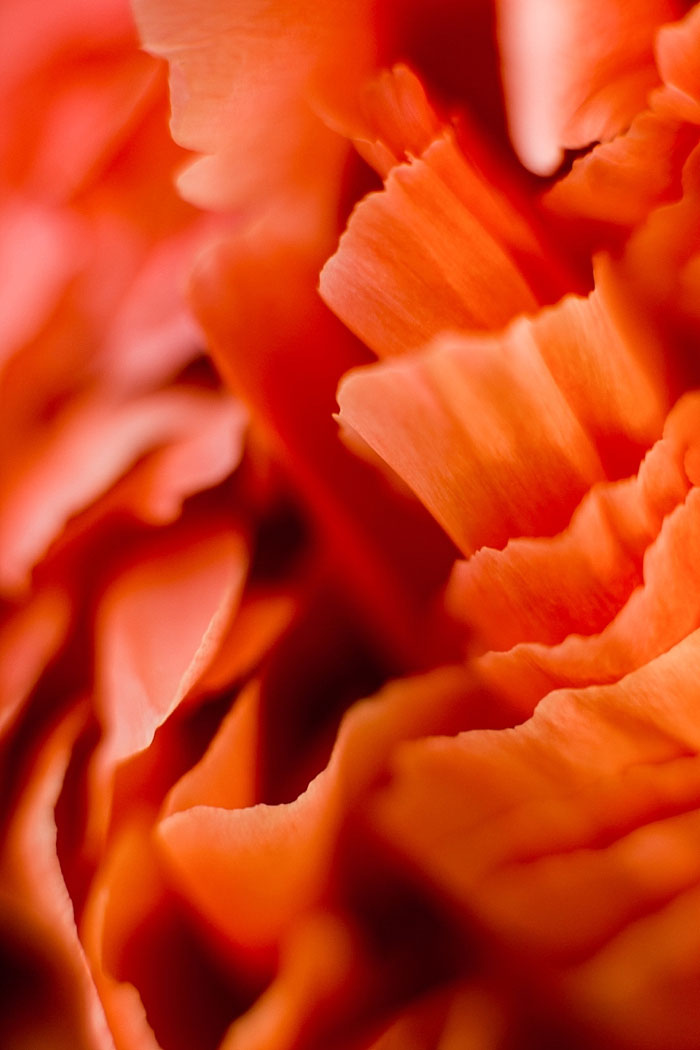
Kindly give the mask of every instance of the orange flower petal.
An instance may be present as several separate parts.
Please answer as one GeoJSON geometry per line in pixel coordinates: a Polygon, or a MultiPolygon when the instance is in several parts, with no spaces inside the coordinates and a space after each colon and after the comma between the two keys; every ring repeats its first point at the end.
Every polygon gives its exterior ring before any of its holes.
{"type": "Polygon", "coordinates": [[[447,337],[424,353],[351,373],[341,384],[338,396],[341,423],[353,430],[405,480],[467,555],[483,545],[502,546],[511,536],[551,534],[563,525],[581,496],[604,473],[598,455],[613,476],[637,464],[640,450],[660,433],[667,395],[653,377],[653,361],[659,350],[644,343],[644,335],[630,331],[606,272],[601,266],[599,288],[587,301],[571,297],[531,321],[517,321],[498,339],[447,337]]]}
{"type": "Polygon", "coordinates": [[[22,200],[5,200],[0,214],[0,279],[4,291],[0,312],[0,366],[4,366],[22,346],[36,336],[79,269],[86,248],[85,229],[73,216],[38,207],[22,200]],[[30,259],[42,258],[42,267],[31,266],[30,259]]]}
{"type": "Polygon", "coordinates": [[[338,1028],[337,1017],[358,978],[354,976],[358,965],[357,948],[346,922],[333,914],[320,911],[311,915],[293,931],[285,944],[279,970],[272,982],[250,1009],[230,1027],[221,1044],[220,1050],[292,1050],[300,1046],[322,1045],[323,1027],[332,1018],[338,1028]]]}
{"type": "Polygon", "coordinates": [[[34,594],[26,605],[7,617],[0,628],[0,735],[4,734],[14,721],[47,665],[63,643],[69,627],[72,610],[68,594],[57,589],[47,589],[34,594]]]}
{"type": "Polygon", "coordinates": [[[549,691],[565,685],[582,685],[595,681],[614,681],[668,649],[696,627],[700,619],[700,608],[696,588],[697,559],[700,555],[700,534],[697,526],[700,498],[698,491],[693,489],[684,504],[670,515],[662,527],[658,539],[649,549],[644,562],[645,584],[634,591],[616,618],[599,634],[589,637],[572,635],[559,645],[549,648],[535,643],[519,645],[507,653],[488,655],[479,659],[479,670],[491,684],[510,698],[520,711],[530,712],[539,698],[549,691]]]}
{"type": "Polygon", "coordinates": [[[642,580],[642,558],[650,543],[656,538],[664,518],[685,499],[690,483],[683,467],[688,447],[673,434],[655,444],[642,463],[637,477],[625,481],[595,485],[586,495],[567,528],[554,538],[512,539],[501,552],[485,547],[469,560],[455,565],[447,597],[452,613],[464,621],[486,649],[507,649],[521,642],[560,643],[569,633],[592,634],[603,630],[642,580]]]}
{"type": "MultiPolygon", "coordinates": [[[[700,1014],[697,1001],[687,990],[696,987],[700,977],[697,948],[696,919],[700,905],[700,891],[695,887],[679,894],[667,905],[634,921],[594,957],[567,976],[565,987],[584,1013],[594,1017],[602,1016],[617,1045],[630,1050],[653,1050],[660,1046],[673,1050],[686,1050],[696,1044],[700,1030],[700,1014]],[[679,1020],[677,1005],[684,1002],[682,1016],[679,1020]]],[[[673,863],[678,861],[665,850],[663,859],[673,863]]],[[[683,842],[683,852],[688,858],[688,845],[683,842]]],[[[663,843],[664,833],[661,829],[658,837],[663,843]]]]}
{"type": "Polygon", "coordinates": [[[667,89],[665,93],[674,112],[682,119],[700,123],[700,76],[698,72],[698,63],[700,59],[700,10],[695,5],[683,20],[676,24],[662,28],[659,32],[656,43],[656,51],[658,67],[667,89]]]}
{"type": "Polygon", "coordinates": [[[446,337],[426,353],[352,373],[342,382],[338,395],[341,423],[354,430],[406,481],[462,551],[469,554],[484,544],[503,545],[512,533],[530,535],[554,530],[563,523],[589,486],[604,475],[594,448],[540,358],[536,359],[514,338],[502,349],[485,341],[446,337]],[[538,411],[546,403],[546,418],[538,411]]]}
{"type": "Polygon", "coordinates": [[[169,443],[148,453],[104,496],[67,530],[67,537],[114,512],[127,509],[142,521],[157,525],[169,524],[179,516],[188,497],[214,486],[223,481],[240,462],[247,419],[242,408],[227,395],[191,390],[187,391],[181,405],[178,421],[183,433],[169,435],[169,443]]]}
{"type": "Polygon", "coordinates": [[[441,1050],[463,1050],[467,1047],[477,1050],[500,1050],[504,1045],[508,1027],[507,1005],[489,988],[488,984],[477,979],[442,990],[408,1006],[401,1015],[368,1050],[412,1050],[424,1047],[435,1047],[441,1050]]]}
{"type": "Polygon", "coordinates": [[[522,256],[529,262],[542,253],[536,237],[517,211],[462,155],[452,134],[447,131],[424,151],[420,158],[391,169],[383,192],[371,194],[357,208],[334,256],[322,270],[320,288],[324,299],[337,315],[381,357],[395,355],[420,346],[444,329],[491,329],[501,327],[517,314],[534,311],[539,303],[518,262],[522,256]]]}
{"type": "MultiPolygon", "coordinates": [[[[160,822],[158,834],[162,852],[175,884],[197,910],[236,947],[256,952],[273,946],[299,913],[309,907],[328,880],[330,856],[339,824],[351,801],[377,776],[393,743],[469,717],[467,700],[471,682],[461,669],[445,668],[431,675],[392,684],[375,699],[353,707],[345,718],[329,765],[294,802],[275,806],[261,804],[250,808],[229,809],[207,804],[167,816],[160,822]],[[234,896],[230,891],[231,885],[238,887],[234,896]]],[[[196,776],[203,788],[210,776],[213,796],[219,794],[218,779],[224,751],[239,735],[239,719],[246,717],[245,707],[225,724],[221,743],[215,743],[196,776]]]]}
{"type": "Polygon", "coordinates": [[[440,122],[429,101],[419,78],[406,65],[398,64],[390,70],[385,70],[364,86],[359,102],[359,113],[356,117],[357,125],[343,130],[350,137],[361,156],[384,178],[396,164],[421,155],[440,134],[440,122]]]}
{"type": "Polygon", "coordinates": [[[520,644],[506,653],[491,653],[479,659],[479,670],[522,711],[531,711],[538,699],[546,693],[561,686],[615,680],[669,649],[700,624],[700,588],[695,586],[699,553],[698,509],[700,505],[699,473],[697,397],[688,394],[669,417],[668,432],[683,450],[685,470],[693,486],[684,501],[665,518],[658,535],[645,554],[643,570],[644,582],[631,595],[616,617],[599,634],[588,637],[571,635],[558,645],[549,647],[535,643],[520,644]]]}
{"type": "MultiPolygon", "coordinates": [[[[396,781],[378,801],[374,816],[383,832],[466,917],[475,916],[514,965],[525,967],[536,982],[562,996],[560,979],[589,956],[585,975],[568,984],[569,1006],[580,1006],[585,994],[589,1018],[603,1034],[610,1023],[618,1029],[619,1021],[604,1008],[617,997],[630,1004],[620,974],[651,989],[650,974],[659,979],[664,964],[631,959],[631,944],[644,942],[644,928],[678,928],[663,909],[683,908],[683,894],[691,889],[694,901],[700,869],[695,848],[700,792],[699,735],[696,714],[696,683],[700,665],[700,633],[696,632],[667,653],[613,685],[549,694],[528,723],[508,732],[480,732],[404,745],[398,755],[396,781]],[[626,967],[615,976],[611,965],[613,958],[626,967]],[[606,991],[603,974],[612,980],[606,991]]],[[[694,1026],[691,1041],[675,1041],[676,1012],[650,1006],[646,1014],[654,1018],[656,1042],[638,1044],[634,1036],[620,1045],[690,1046],[699,1036],[694,1026]]],[[[697,979],[697,954],[686,941],[674,947],[659,947],[666,960],[676,956],[679,969],[666,974],[674,986],[697,979]]]]}
{"type": "Polygon", "coordinates": [[[421,666],[427,596],[440,586],[452,555],[420,507],[397,492],[341,446],[332,417],[338,378],[367,355],[323,305],[316,294],[318,255],[281,241],[277,229],[265,227],[253,234],[220,244],[202,257],[194,279],[195,304],[220,371],[246,406],[295,483],[298,495],[315,524],[324,552],[330,552],[332,569],[376,636],[401,655],[402,666],[421,666]],[[416,573],[415,550],[419,546],[425,552],[420,574],[416,573]],[[304,376],[303,394],[289,395],[299,389],[300,376],[304,376]]]}
{"type": "Polygon", "coordinates": [[[66,974],[70,976],[72,994],[75,999],[79,1029],[74,1036],[77,1045],[95,1050],[111,1050],[113,1044],[107,1030],[104,1014],[95,990],[78,936],[73,913],[73,906],[64,881],[56,851],[56,824],[54,812],[76,738],[85,720],[85,706],[73,708],[46,740],[15,807],[4,835],[0,861],[0,874],[4,891],[16,896],[40,924],[46,927],[46,943],[66,974]]]}
{"type": "Polygon", "coordinates": [[[624,128],[645,104],[647,92],[659,81],[653,62],[653,42],[657,27],[679,15],[679,6],[670,0],[643,0],[632,6],[621,0],[539,0],[524,7],[518,0],[499,0],[499,32],[507,108],[512,138],[523,163],[536,174],[549,175],[561,164],[564,149],[579,148],[597,140],[608,140],[624,128]]]}
{"type": "Polygon", "coordinates": [[[118,576],[103,598],[97,621],[97,680],[95,705],[105,732],[90,769],[93,794],[92,822],[88,837],[93,845],[104,833],[109,814],[109,777],[116,763],[149,746],[156,731],[199,680],[215,656],[240,597],[247,561],[242,539],[230,529],[205,531],[177,530],[169,539],[160,538],[159,549],[118,576]]]}
{"type": "Polygon", "coordinates": [[[217,656],[205,673],[200,684],[204,690],[219,691],[237,679],[245,677],[270,652],[275,643],[292,621],[298,608],[298,601],[291,595],[261,592],[249,589],[231,624],[229,633],[217,656]]]}
{"type": "Polygon", "coordinates": [[[555,212],[577,219],[594,219],[609,223],[633,226],[644,220],[651,208],[666,200],[671,200],[680,193],[682,164],[698,140],[698,131],[668,119],[651,109],[643,112],[634,119],[629,130],[611,141],[595,147],[590,153],[575,161],[570,172],[545,195],[544,204],[555,212]]]}
{"type": "Polygon", "coordinates": [[[162,881],[148,849],[148,829],[141,821],[133,820],[129,827],[119,836],[93,881],[81,924],[81,936],[93,976],[114,1040],[116,1050],[132,1050],[135,1045],[141,1050],[161,1050],[147,1018],[143,1002],[135,985],[115,977],[114,970],[119,951],[134,926],[143,921],[157,907],[162,891],[162,881]]]}
{"type": "Polygon", "coordinates": [[[174,137],[189,149],[211,155],[195,163],[180,180],[185,196],[205,206],[237,208],[254,206],[268,208],[272,202],[283,200],[287,222],[307,221],[315,229],[319,213],[334,207],[338,179],[347,148],[343,140],[327,129],[313,113],[310,105],[320,82],[338,78],[345,84],[359,81],[369,62],[372,34],[362,32],[367,16],[364,4],[326,3],[322,10],[308,0],[265,6],[247,0],[234,6],[217,0],[208,4],[204,23],[200,4],[192,0],[174,6],[165,0],[138,0],[134,8],[147,49],[170,60],[174,137]]]}
{"type": "MultiPolygon", "coordinates": [[[[196,444],[192,444],[191,429],[201,427],[202,417],[214,408],[210,424],[221,423],[228,432],[237,410],[230,401],[194,391],[173,389],[125,402],[98,397],[74,398],[64,413],[38,437],[34,446],[25,447],[4,479],[5,493],[3,510],[0,516],[0,581],[10,591],[25,586],[29,572],[72,516],[90,506],[145,453],[174,440],[173,460],[159,463],[158,489],[147,492],[145,502],[154,501],[162,519],[164,503],[170,516],[194,483],[203,487],[222,476],[222,455],[230,468],[241,453],[233,442],[216,453],[219,462],[207,463],[201,456],[207,453],[211,432],[198,432],[196,444]],[[189,469],[168,482],[168,470],[185,467],[189,469]]],[[[216,437],[221,437],[221,426],[216,427],[216,437]]]]}
{"type": "Polygon", "coordinates": [[[587,155],[576,160],[570,172],[545,195],[545,203],[555,211],[576,218],[591,218],[618,225],[634,225],[643,221],[652,207],[680,196],[683,164],[698,141],[697,125],[700,121],[700,84],[696,75],[697,58],[700,54],[700,18],[696,9],[682,21],[659,31],[656,44],[657,59],[664,86],[652,93],[649,108],[635,117],[629,129],[608,143],[595,146],[587,155]]]}

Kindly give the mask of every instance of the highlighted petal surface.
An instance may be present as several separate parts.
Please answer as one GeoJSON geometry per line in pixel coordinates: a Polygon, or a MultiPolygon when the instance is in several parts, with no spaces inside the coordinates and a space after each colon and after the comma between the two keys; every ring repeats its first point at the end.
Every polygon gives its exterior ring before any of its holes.
{"type": "Polygon", "coordinates": [[[606,140],[618,133],[645,104],[647,91],[659,81],[653,61],[653,42],[657,27],[679,15],[678,6],[670,0],[643,0],[632,5],[620,0],[541,0],[525,5],[516,0],[499,0],[499,33],[503,63],[506,100],[512,137],[523,163],[536,174],[549,175],[560,165],[564,149],[583,147],[596,140],[606,140]]]}

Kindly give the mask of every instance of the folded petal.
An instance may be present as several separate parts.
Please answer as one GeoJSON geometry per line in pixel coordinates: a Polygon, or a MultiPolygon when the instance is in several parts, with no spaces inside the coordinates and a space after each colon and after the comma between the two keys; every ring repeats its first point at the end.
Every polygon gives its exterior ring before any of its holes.
{"type": "Polygon", "coordinates": [[[176,5],[160,0],[138,0],[134,7],[146,48],[169,59],[171,67],[172,123],[175,139],[188,148],[207,155],[184,175],[181,184],[187,196],[201,205],[239,209],[266,209],[283,201],[287,223],[305,220],[314,228],[335,204],[340,170],[348,146],[316,117],[310,106],[319,83],[337,77],[346,84],[358,81],[367,67],[371,51],[371,33],[364,33],[366,5],[325,4],[322,10],[308,0],[264,6],[250,0],[232,6],[219,0],[208,3],[202,18],[202,6],[192,0],[176,5]]]}
{"type": "Polygon", "coordinates": [[[700,124],[700,77],[698,73],[698,61],[700,57],[700,11],[695,4],[683,20],[673,25],[664,27],[659,31],[656,43],[656,54],[658,67],[665,86],[669,104],[680,118],[700,124]]]}
{"type": "MultiPolygon", "coordinates": [[[[0,852],[0,879],[4,892],[16,896],[37,923],[51,931],[47,947],[70,982],[74,1003],[71,1008],[74,1045],[91,1050],[113,1050],[114,1044],[108,1032],[103,1010],[90,974],[76,927],[72,902],[65,884],[56,849],[57,831],[55,809],[76,738],[85,721],[85,706],[74,706],[48,737],[24,784],[21,798],[12,812],[0,852]]],[[[68,1014],[64,1011],[61,1024],[65,1026],[68,1014]]],[[[25,1034],[25,1045],[34,1045],[25,1034]]]]}
{"type": "Polygon", "coordinates": [[[518,645],[508,652],[488,654],[479,659],[480,670],[493,685],[504,692],[519,709],[529,712],[541,696],[560,686],[613,681],[670,649],[700,625],[700,588],[697,583],[697,563],[700,540],[700,507],[697,397],[688,394],[669,417],[668,434],[683,452],[684,468],[691,486],[685,499],[664,519],[658,534],[643,556],[643,580],[616,615],[600,633],[589,637],[573,634],[554,647],[531,642],[518,645]]]}
{"type": "Polygon", "coordinates": [[[29,572],[59,535],[71,517],[91,506],[144,455],[172,442],[168,455],[161,455],[154,486],[135,502],[142,517],[172,517],[181,504],[181,493],[203,488],[219,479],[240,457],[240,445],[230,439],[239,412],[229,399],[193,390],[175,388],[145,397],[125,401],[99,396],[75,398],[53,423],[40,430],[33,443],[25,442],[8,468],[3,480],[4,500],[0,521],[2,552],[0,559],[0,581],[7,590],[21,589],[27,582],[29,572]],[[220,444],[213,460],[203,458],[213,437],[220,444]]]}
{"type": "MultiPolygon", "coordinates": [[[[574,161],[571,171],[546,194],[544,199],[547,206],[557,212],[577,219],[593,219],[618,226],[631,226],[643,222],[651,208],[680,197],[683,165],[698,142],[700,117],[700,85],[696,76],[697,57],[700,53],[700,18],[695,8],[681,22],[659,29],[656,41],[657,62],[663,85],[651,94],[648,107],[635,117],[629,128],[610,141],[595,146],[590,152],[574,161]]],[[[586,239],[586,230],[581,226],[580,235],[586,239]]]]}
{"type": "Polygon", "coordinates": [[[72,610],[69,596],[57,587],[37,591],[22,607],[7,614],[0,628],[0,735],[5,733],[17,717],[43,672],[62,645],[68,632],[72,610]]]}
{"type": "Polygon", "coordinates": [[[194,278],[194,302],[216,362],[228,383],[249,409],[252,417],[293,480],[298,497],[318,532],[322,549],[330,554],[331,568],[377,638],[401,655],[402,666],[421,666],[427,601],[441,584],[453,554],[421,507],[389,485],[342,446],[332,416],[338,378],[353,365],[368,360],[364,350],[323,306],[315,290],[320,256],[283,239],[276,228],[264,226],[253,233],[221,243],[202,257],[194,278]],[[425,552],[422,564],[417,568],[414,553],[418,545],[425,552]]]}
{"type": "Polygon", "coordinates": [[[109,817],[110,777],[117,763],[148,747],[155,733],[206,671],[217,652],[239,600],[248,561],[242,538],[229,528],[215,529],[210,526],[202,531],[182,527],[169,537],[161,537],[157,547],[121,573],[103,596],[97,619],[97,678],[95,704],[104,733],[91,767],[92,809],[89,837],[93,845],[104,833],[109,817]]]}
{"type": "Polygon", "coordinates": [[[682,164],[698,141],[698,130],[669,119],[652,108],[636,116],[626,133],[596,147],[589,153],[574,161],[571,171],[546,194],[544,200],[546,206],[556,212],[577,219],[596,220],[621,226],[633,226],[643,221],[651,208],[680,195],[682,164]]]}
{"type": "Polygon", "coordinates": [[[571,297],[531,321],[516,321],[502,336],[489,339],[445,336],[438,344],[419,354],[351,373],[339,387],[340,422],[355,432],[412,488],[461,549],[468,555],[483,545],[502,546],[512,536],[550,535],[565,523],[584,492],[607,472],[614,477],[637,464],[641,449],[660,433],[667,394],[654,375],[662,354],[639,331],[634,332],[603,267],[598,288],[586,301],[571,297]]]}
{"type": "Polygon", "coordinates": [[[635,478],[595,485],[586,495],[565,530],[553,538],[512,539],[502,551],[484,547],[468,561],[458,562],[453,570],[447,599],[454,615],[463,620],[485,649],[503,650],[522,642],[560,643],[568,634],[593,634],[603,630],[642,581],[642,562],[645,552],[657,536],[664,519],[684,501],[691,484],[683,465],[689,449],[670,421],[666,427],[666,437],[655,444],[644,459],[635,478]]]}
{"type": "MultiPolygon", "coordinates": [[[[330,859],[337,831],[350,804],[378,774],[395,740],[422,734],[428,728],[457,723],[469,717],[470,678],[457,668],[444,668],[431,675],[392,684],[374,699],[352,708],[344,721],[329,765],[294,802],[275,806],[263,805],[233,809],[206,803],[168,815],[159,824],[158,836],[162,852],[174,883],[205,919],[226,935],[234,949],[244,949],[252,958],[274,945],[299,915],[315,901],[330,877],[330,859]],[[230,891],[231,885],[238,887],[234,896],[230,891]]],[[[205,799],[209,777],[212,802],[222,802],[218,770],[236,758],[228,749],[239,736],[240,720],[246,717],[245,705],[232,715],[197,772],[197,798],[205,799]]],[[[194,786],[192,779],[188,787],[176,788],[173,798],[194,786]]]]}
{"type": "Polygon", "coordinates": [[[489,937],[494,958],[507,958],[511,974],[522,969],[547,1002],[550,995],[586,1030],[590,1024],[604,1040],[613,1030],[620,1046],[690,1047],[698,1038],[698,1016],[687,1014],[688,1026],[678,1030],[669,991],[692,986],[698,973],[696,928],[684,935],[681,924],[696,906],[700,868],[695,848],[700,794],[699,736],[696,714],[696,684],[700,663],[700,636],[697,631],[668,652],[613,685],[549,694],[529,722],[506,732],[471,732],[452,739],[435,739],[402,745],[397,757],[395,779],[376,802],[372,822],[456,909],[466,934],[473,919],[489,937]],[[636,1008],[652,1027],[653,1038],[640,1035],[644,1025],[637,1019],[627,1033],[612,1004],[621,1003],[624,1019],[632,1019],[632,989],[646,992],[647,999],[634,997],[636,1008]],[[658,936],[659,956],[652,948],[658,936]]]}
{"type": "Polygon", "coordinates": [[[256,801],[258,776],[260,723],[259,684],[253,682],[240,694],[201,761],[180,779],[168,796],[163,813],[164,817],[201,805],[235,809],[254,805],[256,801]]]}
{"type": "Polygon", "coordinates": [[[659,81],[653,60],[653,43],[657,27],[679,15],[679,6],[670,0],[645,0],[632,6],[620,0],[598,0],[594,3],[577,0],[538,0],[525,6],[517,0],[500,0],[498,7],[500,40],[506,101],[512,138],[523,163],[536,174],[549,175],[560,165],[564,149],[579,148],[598,140],[608,140],[624,128],[645,104],[648,91],[659,81]]]}
{"type": "Polygon", "coordinates": [[[544,256],[535,234],[505,194],[499,193],[463,155],[451,131],[446,131],[426,148],[418,158],[391,168],[383,192],[371,194],[357,207],[335,253],[321,272],[320,292],[332,310],[381,357],[399,354],[418,347],[445,329],[492,329],[501,327],[517,314],[535,311],[539,301],[536,279],[528,280],[529,273],[544,256]]]}

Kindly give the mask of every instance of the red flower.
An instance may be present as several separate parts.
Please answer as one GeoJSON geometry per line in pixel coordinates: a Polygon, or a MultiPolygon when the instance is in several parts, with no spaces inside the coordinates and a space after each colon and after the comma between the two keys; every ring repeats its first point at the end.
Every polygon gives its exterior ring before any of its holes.
{"type": "Polygon", "coordinates": [[[68,0],[62,18],[36,39],[17,4],[4,16],[20,42],[3,84],[9,114],[0,143],[7,159],[2,214],[12,292],[4,327],[5,461],[0,562],[5,845],[0,853],[2,943],[20,989],[3,1013],[8,1044],[140,1049],[280,1050],[564,1046],[690,1050],[699,1043],[697,900],[698,703],[700,410],[697,389],[700,8],[679,2],[473,1],[274,4],[135,0],[144,46],[169,60],[174,139],[199,155],[178,178],[185,206],[167,188],[178,153],[163,134],[159,67],[137,50],[123,9],[101,3],[86,25],[68,0]],[[21,996],[39,978],[47,991],[33,1016],[21,996]],[[27,244],[47,262],[17,269],[27,244]],[[180,291],[187,271],[195,322],[180,291]],[[43,121],[27,120],[39,99],[43,121]]]}

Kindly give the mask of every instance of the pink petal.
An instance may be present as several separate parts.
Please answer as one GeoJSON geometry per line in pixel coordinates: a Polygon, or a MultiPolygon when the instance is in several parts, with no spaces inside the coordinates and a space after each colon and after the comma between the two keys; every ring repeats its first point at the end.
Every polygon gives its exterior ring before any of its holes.
{"type": "Polygon", "coordinates": [[[561,162],[564,149],[576,149],[598,140],[608,140],[622,130],[645,104],[648,91],[659,81],[653,62],[653,44],[656,28],[678,15],[678,6],[670,0],[647,0],[631,5],[621,0],[539,0],[524,6],[519,0],[499,0],[499,32],[507,108],[512,138],[524,165],[541,176],[553,173],[561,162]]]}

